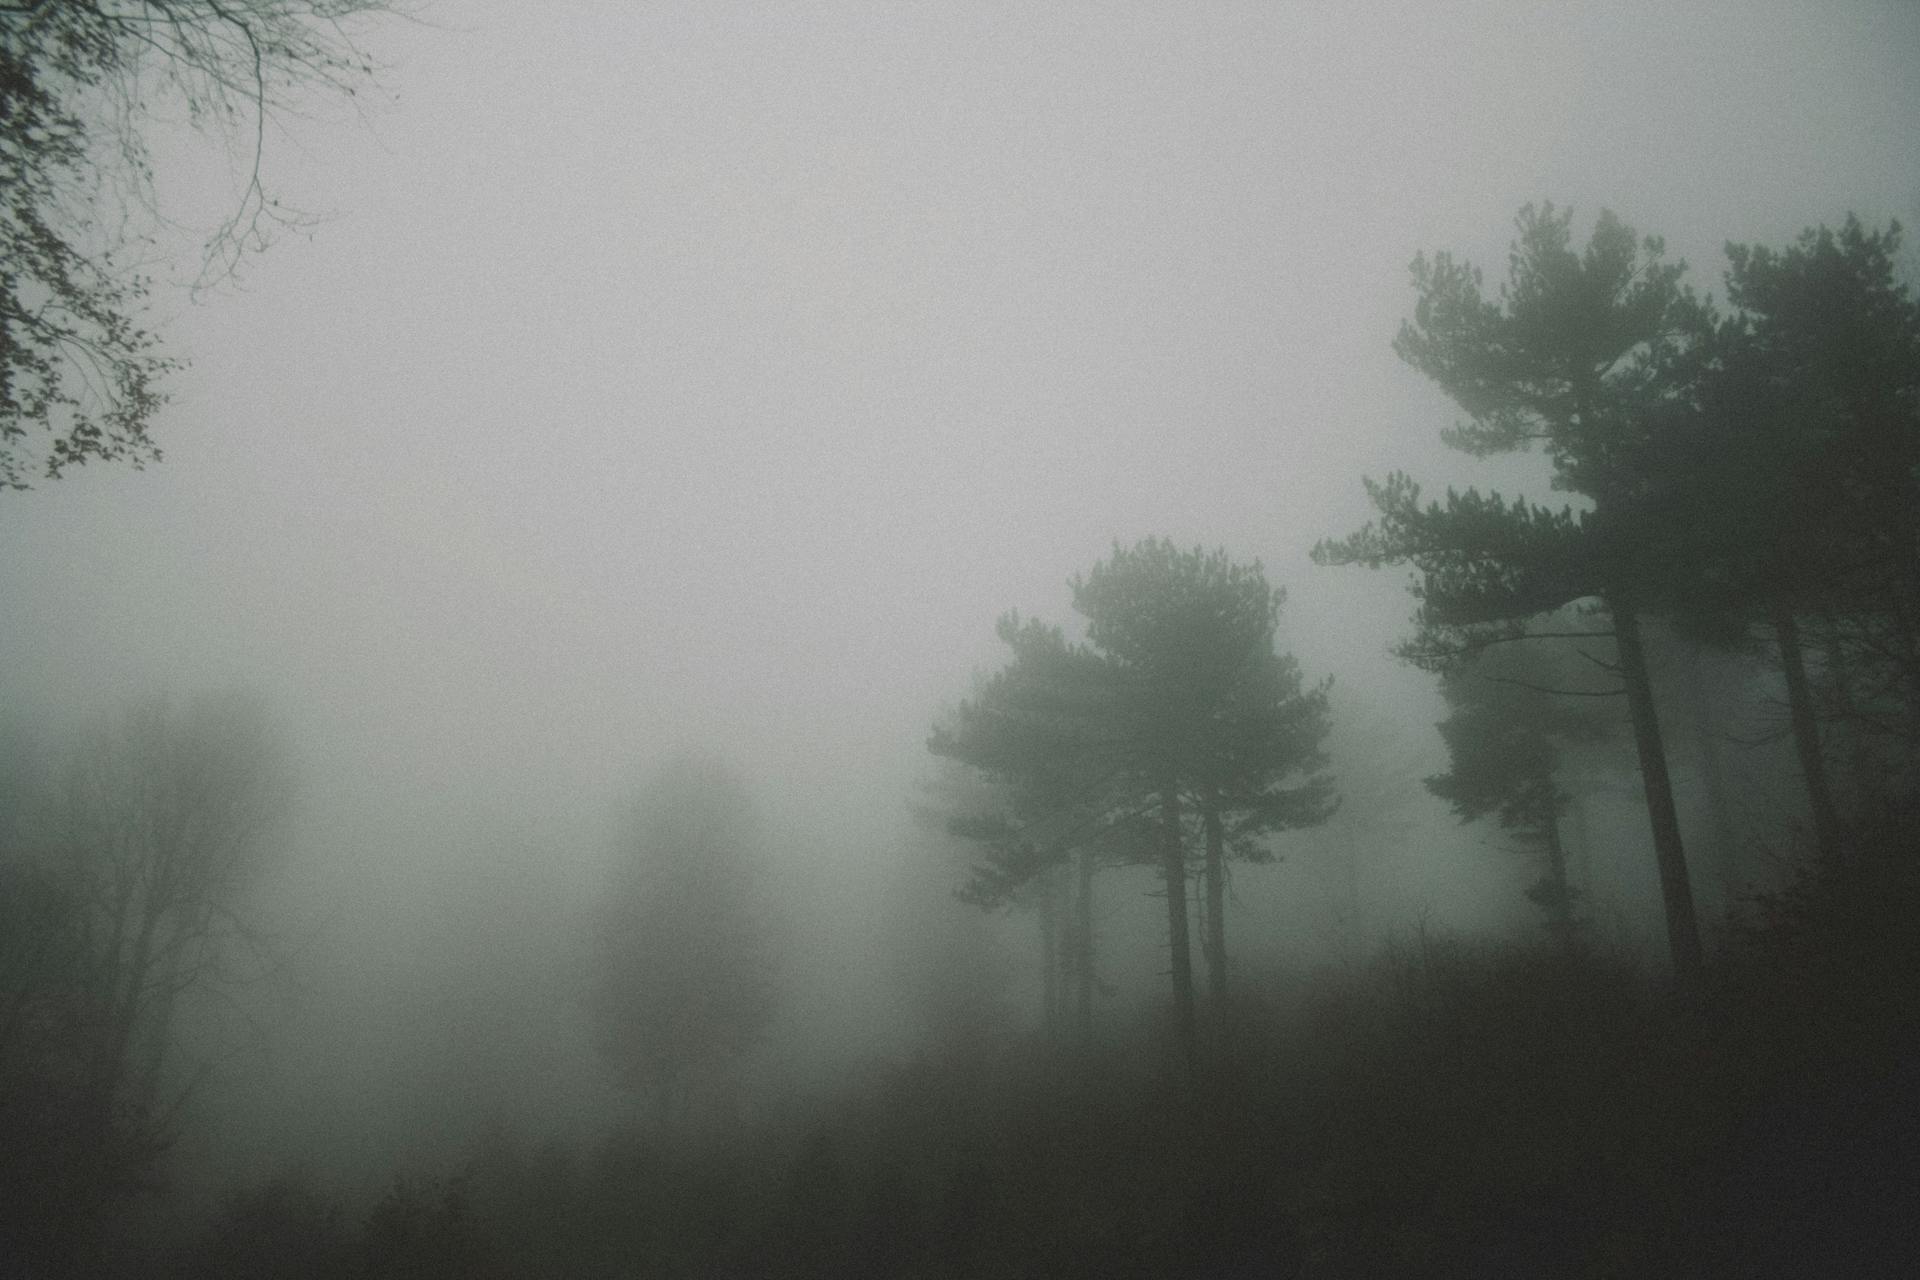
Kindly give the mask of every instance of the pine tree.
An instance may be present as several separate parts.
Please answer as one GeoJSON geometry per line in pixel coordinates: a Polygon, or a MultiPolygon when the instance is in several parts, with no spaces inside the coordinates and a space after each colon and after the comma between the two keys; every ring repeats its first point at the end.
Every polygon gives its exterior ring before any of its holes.
{"type": "Polygon", "coordinates": [[[1852,726],[1901,747],[1909,764],[1920,745],[1920,305],[1896,275],[1899,226],[1872,233],[1851,218],[1840,231],[1809,230],[1785,251],[1729,245],[1728,294],[1733,308],[1705,355],[1698,409],[1673,451],[1672,470],[1684,480],[1676,496],[1702,548],[1704,599],[1743,632],[1756,626],[1770,633],[1787,692],[1790,719],[1817,848],[1829,863],[1839,855],[1845,834],[1823,750],[1812,647],[1852,726]]]}
{"type": "Polygon", "coordinates": [[[1110,717],[1112,693],[1105,662],[1083,646],[1068,645],[1060,630],[1009,613],[997,629],[1014,659],[934,730],[928,744],[934,754],[964,763],[995,784],[990,804],[973,804],[947,816],[948,831],[974,840],[983,854],[958,896],[988,910],[1013,902],[1032,904],[1041,918],[1043,1019],[1051,1036],[1066,1024],[1069,1001],[1076,1033],[1083,1042],[1091,1035],[1093,990],[1096,985],[1092,917],[1094,874],[1100,862],[1122,855],[1132,802],[1119,788],[1110,717]]]}
{"type": "Polygon", "coordinates": [[[1325,684],[1305,688],[1296,662],[1272,649],[1282,594],[1268,585],[1259,566],[1234,564],[1224,552],[1180,551],[1167,541],[1150,539],[1113,555],[1073,584],[1075,606],[1088,620],[1086,645],[1069,644],[1057,629],[1009,615],[998,628],[1015,657],[929,741],[931,750],[969,763],[1010,788],[1008,808],[961,824],[991,850],[965,894],[986,905],[1006,900],[1018,887],[1060,875],[1072,858],[1078,885],[1071,950],[1091,948],[1089,900],[1095,861],[1149,857],[1158,864],[1165,893],[1176,1026],[1190,1068],[1196,1023],[1187,897],[1188,827],[1195,824],[1204,837],[1205,946],[1211,990],[1226,991],[1225,861],[1230,855],[1265,860],[1269,833],[1325,820],[1335,801],[1319,746],[1328,729],[1325,684]]]}
{"type": "Polygon", "coordinates": [[[1194,1007],[1185,897],[1186,863],[1183,814],[1197,811],[1205,836],[1206,931],[1203,944],[1212,994],[1226,993],[1225,862],[1230,853],[1259,860],[1271,856],[1264,838],[1276,831],[1325,821],[1335,802],[1320,746],[1329,728],[1325,682],[1306,689],[1296,661],[1273,650],[1283,593],[1269,585],[1259,564],[1235,564],[1223,551],[1181,550],[1165,539],[1148,539],[1129,549],[1116,546],[1110,558],[1073,583],[1075,608],[1088,619],[1088,642],[1112,664],[1121,765],[1135,792],[1157,798],[1176,1014],[1184,1044],[1193,1049],[1194,1007]]]}
{"type": "Polygon", "coordinates": [[[1467,652],[1524,635],[1528,620],[1581,600],[1598,599],[1609,617],[1639,757],[1675,972],[1683,982],[1696,975],[1703,960],[1696,914],[1641,629],[1642,616],[1679,596],[1697,557],[1673,497],[1674,479],[1661,462],[1666,429],[1690,402],[1698,367],[1693,354],[1710,330],[1710,312],[1683,284],[1684,264],[1664,262],[1662,245],[1602,213],[1584,252],[1571,248],[1571,216],[1546,206],[1521,211],[1507,282],[1496,301],[1483,297],[1480,272],[1446,253],[1414,260],[1417,309],[1394,342],[1397,353],[1440,386],[1468,416],[1441,436],[1449,444],[1479,457],[1541,445],[1553,465],[1555,487],[1581,496],[1583,507],[1552,509],[1470,490],[1421,506],[1418,486],[1402,474],[1368,487],[1379,517],[1349,539],[1321,542],[1313,552],[1320,563],[1411,563],[1420,571],[1418,633],[1401,651],[1415,661],[1441,670],[1467,652]]]}

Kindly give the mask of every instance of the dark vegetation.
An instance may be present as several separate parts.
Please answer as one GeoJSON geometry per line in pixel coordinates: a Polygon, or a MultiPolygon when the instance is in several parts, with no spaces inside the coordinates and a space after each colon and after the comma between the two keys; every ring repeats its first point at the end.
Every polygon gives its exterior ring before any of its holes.
{"type": "Polygon", "coordinates": [[[243,256],[309,220],[279,199],[262,179],[268,121],[316,87],[350,96],[373,68],[352,39],[351,23],[368,11],[387,8],[376,0],[18,0],[0,5],[0,336],[0,488],[24,489],[91,461],[143,464],[162,455],[148,428],[167,401],[166,380],[180,366],[145,322],[154,282],[146,269],[152,234],[178,228],[156,199],[147,125],[162,102],[184,106],[197,128],[219,136],[243,166],[237,202],[219,224],[205,233],[202,285],[235,272],[243,256]]]}
{"type": "Polygon", "coordinates": [[[978,1060],[930,1057],[877,1070],[821,1114],[674,1143],[635,1131],[583,1150],[498,1143],[481,1149],[445,1184],[399,1185],[369,1209],[347,1212],[294,1183],[242,1195],[173,1260],[179,1276],[617,1275],[918,1276],[1793,1276],[1909,1274],[1916,1256],[1905,1211],[1920,1190],[1912,1093],[1920,1083],[1920,999],[1914,985],[1920,886],[1909,859],[1911,815],[1894,816],[1858,877],[1813,876],[1762,902],[1694,993],[1682,995],[1630,956],[1554,942],[1502,947],[1410,933],[1363,969],[1263,987],[1235,1005],[1236,1039],[1205,1062],[1188,1092],[1142,1052],[1171,1029],[1138,1025],[1104,1045],[1062,1056],[1030,1041],[978,1060]]]}

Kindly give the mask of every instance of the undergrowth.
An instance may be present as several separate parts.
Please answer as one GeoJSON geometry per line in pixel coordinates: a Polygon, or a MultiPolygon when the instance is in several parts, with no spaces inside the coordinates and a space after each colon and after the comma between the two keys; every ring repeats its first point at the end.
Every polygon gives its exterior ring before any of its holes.
{"type": "Polygon", "coordinates": [[[1170,1070],[1154,1027],[1079,1052],[1003,1051],[970,1060],[922,1058],[877,1070],[814,1113],[668,1143],[625,1132],[584,1150],[494,1140],[444,1184],[397,1183],[372,1209],[352,1215],[293,1183],[250,1191],[169,1257],[173,1275],[209,1277],[765,1276],[770,1277],[1416,1277],[1855,1276],[1920,1274],[1906,1213],[1920,1198],[1915,1172],[1920,878],[1904,858],[1889,857],[1758,900],[1699,990],[1675,991],[1630,956],[1586,945],[1513,946],[1415,934],[1353,973],[1324,977],[1291,994],[1252,989],[1215,1017],[1192,1082],[1170,1070]]]}

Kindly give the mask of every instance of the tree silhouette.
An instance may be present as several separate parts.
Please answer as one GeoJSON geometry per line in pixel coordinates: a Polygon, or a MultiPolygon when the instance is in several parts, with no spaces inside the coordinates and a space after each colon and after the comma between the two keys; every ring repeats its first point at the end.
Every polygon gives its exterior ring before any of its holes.
{"type": "Polygon", "coordinates": [[[1272,857],[1265,837],[1280,830],[1317,824],[1331,814],[1335,799],[1320,745],[1329,729],[1325,683],[1305,690],[1296,660],[1273,649],[1283,592],[1269,585],[1259,564],[1236,564],[1222,551],[1180,550],[1167,540],[1148,539],[1129,549],[1120,548],[1074,584],[1075,608],[1087,617],[1089,642],[1113,662],[1129,765],[1137,779],[1160,796],[1170,925],[1177,905],[1183,919],[1173,931],[1176,1003],[1189,1018],[1192,995],[1180,996],[1184,961],[1184,852],[1179,828],[1183,799],[1199,816],[1204,836],[1204,948],[1210,992],[1218,999],[1227,993],[1225,863],[1229,854],[1259,862],[1272,857]]]}
{"type": "Polygon", "coordinates": [[[145,131],[156,104],[183,102],[195,126],[219,134],[243,173],[238,202],[206,243],[202,284],[234,270],[243,254],[266,246],[276,230],[304,221],[268,191],[260,167],[268,117],[311,89],[351,95],[373,69],[353,39],[349,19],[386,6],[378,0],[41,0],[0,5],[0,332],[0,488],[27,488],[36,474],[51,479],[90,460],[142,463],[161,457],[147,430],[165,400],[161,382],[177,365],[140,321],[152,282],[136,267],[144,247],[118,232],[137,210],[165,223],[153,192],[154,163],[145,131]],[[49,437],[43,451],[29,443],[40,432],[49,437]]]}
{"type": "Polygon", "coordinates": [[[1743,633],[1756,626],[1770,634],[1787,693],[1791,727],[1818,850],[1829,862],[1838,857],[1844,834],[1822,744],[1814,677],[1822,671],[1849,726],[1912,752],[1920,746],[1920,473],[1920,305],[1896,274],[1900,227],[1870,232],[1850,218],[1840,231],[1810,229],[1784,251],[1729,245],[1728,296],[1733,308],[1708,349],[1698,412],[1678,439],[1672,463],[1706,568],[1700,605],[1724,615],[1743,633]]]}
{"type": "MultiPolygon", "coordinates": [[[[976,834],[995,843],[996,855],[981,867],[973,892],[989,900],[1080,852],[1081,904],[1091,893],[1092,855],[1137,857],[1146,849],[1159,866],[1166,899],[1176,1026],[1189,1068],[1194,1051],[1195,1009],[1187,895],[1189,817],[1204,836],[1205,946],[1211,991],[1226,993],[1225,859],[1270,857],[1263,837],[1277,830],[1324,821],[1335,803],[1319,746],[1328,729],[1325,684],[1304,690],[1297,663],[1272,649],[1282,593],[1269,586],[1259,565],[1234,564],[1223,551],[1181,551],[1165,540],[1149,539],[1114,553],[1072,584],[1076,609],[1087,618],[1087,645],[1069,645],[1057,629],[1009,615],[999,626],[1016,659],[962,708],[954,727],[936,732],[930,748],[973,765],[1013,787],[1010,811],[981,819],[976,834]]],[[[1075,933],[1086,936],[1084,906],[1075,933]]]]}
{"type": "Polygon", "coordinates": [[[118,1200],[151,1184],[197,1076],[181,1058],[174,1031],[179,1013],[193,1001],[218,997],[272,954],[247,916],[245,893],[273,850],[289,797],[289,774],[277,734],[257,698],[232,692],[201,697],[182,709],[160,699],[137,704],[74,751],[27,803],[0,857],[5,936],[0,946],[0,1132],[0,1184],[20,1214],[9,1214],[0,1251],[17,1250],[55,1271],[73,1265],[90,1226],[118,1200]]]}
{"type": "Polygon", "coordinates": [[[1479,456],[1542,445],[1554,467],[1554,486],[1582,495],[1586,509],[1552,509],[1469,490],[1422,506],[1419,487],[1402,474],[1367,486],[1378,518],[1355,535],[1315,546],[1320,564],[1412,563],[1419,571],[1417,633],[1401,650],[1411,660],[1438,670],[1479,648],[1522,638],[1529,620],[1583,599],[1598,598],[1610,620],[1641,769],[1675,973],[1690,982],[1703,963],[1699,930],[1641,627],[1642,614],[1672,603],[1698,576],[1699,561],[1661,449],[1677,415],[1690,408],[1698,370],[1692,355],[1711,330],[1709,311],[1681,284],[1685,264],[1664,262],[1662,246],[1603,212],[1584,252],[1571,248],[1571,216],[1546,206],[1521,211],[1507,282],[1496,301],[1483,297],[1480,272],[1447,254],[1417,258],[1412,270],[1419,303],[1395,341],[1396,352],[1444,389],[1468,417],[1441,435],[1448,444],[1479,456]]]}
{"type": "Polygon", "coordinates": [[[666,766],[650,785],[628,824],[620,860],[595,922],[597,967],[591,995],[599,1048],[622,1086],[651,1099],[660,1128],[670,1128],[697,1095],[718,1088],[770,1024],[778,1005],[769,943],[770,911],[744,787],[718,762],[683,757],[666,766]]]}
{"type": "MultiPolygon", "coordinates": [[[[1427,788],[1446,801],[1464,822],[1490,817],[1541,865],[1542,873],[1526,895],[1546,912],[1549,929],[1565,942],[1574,937],[1576,891],[1569,880],[1561,820],[1571,798],[1559,780],[1562,743],[1599,739],[1612,727],[1597,716],[1593,699],[1579,695],[1596,692],[1593,663],[1600,661],[1583,647],[1542,643],[1492,646],[1445,672],[1441,687],[1452,713],[1437,726],[1449,752],[1450,770],[1425,779],[1427,788]]],[[[1567,630],[1580,626],[1578,617],[1562,620],[1567,630]]]]}
{"type": "Polygon", "coordinates": [[[973,841],[982,853],[959,897],[987,909],[1015,901],[1031,902],[1041,918],[1043,1015],[1050,1034],[1062,1024],[1070,995],[1076,1031],[1083,1041],[1090,1036],[1094,985],[1093,891],[1098,862],[1125,856],[1139,802],[1124,791],[1114,744],[1111,671],[1101,658],[1086,647],[1068,644],[1058,629],[1009,613],[996,627],[1014,658],[935,729],[927,744],[933,753],[969,766],[993,786],[947,814],[948,831],[973,841]]]}

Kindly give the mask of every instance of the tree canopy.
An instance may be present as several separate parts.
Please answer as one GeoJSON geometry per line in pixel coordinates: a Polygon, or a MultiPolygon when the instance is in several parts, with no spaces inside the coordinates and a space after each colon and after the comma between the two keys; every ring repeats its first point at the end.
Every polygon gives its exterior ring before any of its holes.
{"type": "Polygon", "coordinates": [[[1093,841],[1132,857],[1146,852],[1159,865],[1166,897],[1176,1016],[1190,1048],[1195,1012],[1187,901],[1187,821],[1196,817],[1204,839],[1205,947],[1211,988],[1225,993],[1225,859],[1267,859],[1271,833],[1324,821],[1335,803],[1321,748],[1328,726],[1325,683],[1305,688],[1297,662],[1273,649],[1283,593],[1269,585],[1259,564],[1236,563],[1224,551],[1182,550],[1167,540],[1150,538],[1113,554],[1072,583],[1075,608],[1087,619],[1087,644],[1069,644],[1059,630],[1009,614],[999,628],[1015,655],[928,745],[1009,784],[1010,814],[990,819],[978,833],[999,839],[998,854],[975,879],[1002,891],[1093,841]]]}
{"type": "Polygon", "coordinates": [[[150,120],[158,102],[183,103],[194,126],[220,136],[242,177],[235,205],[206,241],[201,283],[220,277],[301,217],[270,192],[261,168],[267,118],[311,89],[351,95],[373,69],[353,38],[351,19],[392,5],[382,0],[41,0],[0,6],[0,488],[20,489],[90,461],[126,461],[138,466],[161,456],[148,428],[165,402],[164,377],[179,366],[142,319],[152,285],[139,225],[167,222],[154,197],[150,120]]]}
{"type": "MultiPolygon", "coordinates": [[[[1507,643],[1488,647],[1447,668],[1440,686],[1451,712],[1437,727],[1449,753],[1449,769],[1424,781],[1466,823],[1491,817],[1516,843],[1519,851],[1539,860],[1541,875],[1527,893],[1547,913],[1549,926],[1564,938],[1572,935],[1576,893],[1569,880],[1560,822],[1570,798],[1559,778],[1563,746],[1600,737],[1613,728],[1617,718],[1601,695],[1620,692],[1607,671],[1613,665],[1577,640],[1549,645],[1543,637],[1540,643],[1507,643]]],[[[1582,635],[1583,618],[1549,619],[1542,627],[1563,638],[1582,635]]]]}
{"type": "Polygon", "coordinates": [[[1348,538],[1318,543],[1313,558],[1324,564],[1412,563],[1419,571],[1417,633],[1401,650],[1413,660],[1439,668],[1477,648],[1523,635],[1528,620],[1591,596],[1603,602],[1618,646],[1619,670],[1631,710],[1676,971],[1685,977],[1699,970],[1701,950],[1678,819],[1640,627],[1641,614],[1683,596],[1698,572],[1673,471],[1666,463],[1670,432],[1693,403],[1700,350],[1712,337],[1711,311],[1683,282],[1684,263],[1667,262],[1659,238],[1642,238],[1608,212],[1600,214],[1585,250],[1572,247],[1570,213],[1545,205],[1521,210],[1506,281],[1495,300],[1483,296],[1481,272],[1449,254],[1415,258],[1411,274],[1419,300],[1394,344],[1400,356],[1439,385],[1468,416],[1441,434],[1448,444],[1478,455],[1544,446],[1553,466],[1553,485],[1584,499],[1555,512],[1520,499],[1449,492],[1446,503],[1420,505],[1418,485],[1401,474],[1368,486],[1377,520],[1348,538]]]}
{"type": "MultiPolygon", "coordinates": [[[[1850,217],[1840,229],[1810,229],[1783,251],[1730,244],[1727,283],[1732,312],[1721,327],[1687,454],[1675,463],[1691,484],[1690,501],[1727,612],[1774,630],[1788,681],[1803,685],[1807,678],[1796,655],[1803,618],[1814,624],[1832,679],[1844,687],[1842,716],[1857,727],[1920,747],[1920,445],[1920,302],[1896,270],[1902,229],[1869,230],[1850,217]]],[[[1814,768],[1811,700],[1797,710],[1808,723],[1802,758],[1814,768]]]]}
{"type": "Polygon", "coordinates": [[[289,802],[291,775],[277,728],[257,697],[228,690],[179,706],[158,698],[133,705],[50,767],[32,769],[0,851],[0,1129],[0,1187],[10,1204],[32,1208],[0,1228],[0,1257],[18,1249],[63,1266],[98,1217],[153,1176],[199,1073],[175,1042],[178,1016],[194,1002],[222,996],[273,958],[250,920],[246,894],[275,850],[289,802]],[[7,1238],[17,1230],[38,1239],[7,1238]]]}

